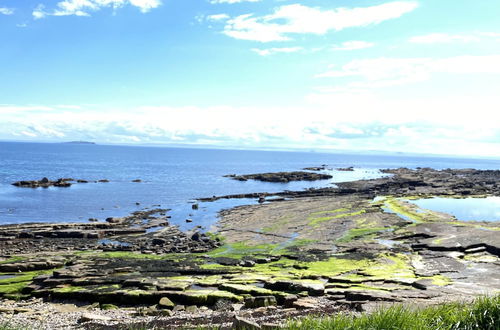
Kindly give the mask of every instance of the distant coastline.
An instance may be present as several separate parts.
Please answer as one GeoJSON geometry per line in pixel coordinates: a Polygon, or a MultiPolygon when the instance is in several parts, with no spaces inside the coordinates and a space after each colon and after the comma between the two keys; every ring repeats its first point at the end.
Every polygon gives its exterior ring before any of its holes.
{"type": "Polygon", "coordinates": [[[86,144],[93,145],[97,144],[95,142],[85,141],[71,141],[67,142],[62,142],[65,144],[86,144]]]}

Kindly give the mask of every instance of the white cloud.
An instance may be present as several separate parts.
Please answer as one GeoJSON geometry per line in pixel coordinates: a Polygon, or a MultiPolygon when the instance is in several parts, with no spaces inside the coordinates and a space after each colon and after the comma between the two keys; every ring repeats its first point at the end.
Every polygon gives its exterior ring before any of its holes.
{"type": "Polygon", "coordinates": [[[279,53],[292,53],[301,51],[304,48],[300,47],[283,47],[279,48],[272,48],[264,49],[252,48],[251,50],[256,53],[262,56],[266,56],[273,55],[279,53]]]}
{"type": "Polygon", "coordinates": [[[311,95],[309,105],[299,107],[182,107],[152,106],[129,109],[104,109],[82,107],[79,112],[53,107],[32,107],[0,106],[0,139],[11,138],[33,140],[93,140],[101,142],[182,143],[245,147],[264,147],[363,150],[371,149],[393,151],[431,152],[435,153],[480,155],[500,157],[500,136],[498,124],[500,115],[496,110],[500,102],[500,96],[481,100],[465,95],[458,95],[452,99],[446,97],[431,101],[417,97],[401,100],[385,99],[377,95],[368,93],[353,95],[344,93],[332,95],[311,95]],[[470,114],[472,108],[475,115],[470,114]]]}
{"type": "Polygon", "coordinates": [[[437,33],[431,33],[429,34],[411,37],[408,41],[412,43],[421,44],[438,44],[461,43],[468,43],[479,42],[491,39],[496,39],[500,38],[500,33],[496,32],[473,32],[469,33],[459,34],[437,33]]]}
{"type": "Polygon", "coordinates": [[[32,13],[35,19],[43,18],[49,15],[54,16],[67,16],[71,15],[80,16],[90,16],[90,12],[94,12],[106,7],[110,7],[116,9],[129,5],[139,8],[141,12],[145,13],[161,5],[161,0],[65,0],[58,2],[54,10],[49,12],[45,10],[45,5],[42,4],[38,5],[32,13]]]}
{"type": "Polygon", "coordinates": [[[45,11],[45,7],[43,4],[40,4],[33,10],[32,14],[35,20],[36,19],[41,19],[47,16],[48,13],[45,11]]]}
{"type": "Polygon", "coordinates": [[[341,50],[346,51],[364,49],[373,47],[375,44],[370,42],[362,41],[349,41],[345,42],[341,43],[343,44],[333,46],[331,50],[341,50]]]}
{"type": "Polygon", "coordinates": [[[497,38],[500,37],[500,33],[498,32],[479,32],[481,33],[477,33],[481,36],[489,37],[493,38],[497,38]]]}
{"type": "Polygon", "coordinates": [[[215,15],[210,15],[206,17],[207,20],[212,21],[221,21],[226,20],[230,17],[226,14],[213,14],[215,15]]]}
{"type": "Polygon", "coordinates": [[[16,11],[12,8],[0,7],[0,14],[6,15],[10,15],[14,14],[14,11],[16,11]]]}
{"type": "Polygon", "coordinates": [[[409,39],[411,43],[427,44],[444,43],[463,42],[467,43],[472,42],[476,42],[481,41],[479,37],[475,35],[454,35],[443,33],[432,33],[426,35],[416,36],[409,39]]]}
{"type": "Polygon", "coordinates": [[[224,4],[222,3],[232,4],[246,2],[258,2],[263,0],[210,0],[210,3],[213,4],[224,4]]]}
{"type": "Polygon", "coordinates": [[[491,55],[489,56],[461,56],[438,59],[430,58],[382,58],[358,60],[354,60],[350,62],[338,69],[331,70],[318,75],[316,77],[327,77],[334,78],[351,77],[358,78],[358,81],[347,84],[342,84],[343,88],[375,88],[392,86],[429,80],[434,73],[457,74],[500,74],[500,55],[491,55]]]}
{"type": "Polygon", "coordinates": [[[290,34],[312,34],[323,35],[331,31],[338,31],[352,27],[360,27],[378,24],[384,21],[397,18],[416,9],[419,3],[415,1],[396,1],[374,6],[354,8],[340,8],[328,10],[324,10],[314,7],[310,7],[299,4],[285,5],[276,9],[273,14],[262,16],[255,16],[251,14],[241,15],[227,20],[223,33],[231,37],[238,39],[251,40],[263,42],[291,40],[290,34]]]}

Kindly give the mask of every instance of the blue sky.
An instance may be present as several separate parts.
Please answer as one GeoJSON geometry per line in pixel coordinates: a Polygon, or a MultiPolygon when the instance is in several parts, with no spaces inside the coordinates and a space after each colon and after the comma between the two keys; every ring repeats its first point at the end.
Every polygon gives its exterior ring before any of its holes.
{"type": "Polygon", "coordinates": [[[44,141],[91,140],[104,143],[164,143],[210,145],[229,147],[365,150],[399,151],[500,157],[500,3],[496,0],[410,0],[406,1],[372,0],[346,1],[228,0],[0,0],[0,140],[44,141]]]}

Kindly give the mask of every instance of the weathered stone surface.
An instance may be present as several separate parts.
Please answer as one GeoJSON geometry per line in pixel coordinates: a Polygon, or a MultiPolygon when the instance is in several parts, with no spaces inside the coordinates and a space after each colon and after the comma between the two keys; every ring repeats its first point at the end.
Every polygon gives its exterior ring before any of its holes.
{"type": "Polygon", "coordinates": [[[233,329],[238,330],[248,330],[261,329],[260,325],[257,323],[248,319],[237,316],[235,316],[232,326],[233,329]]]}
{"type": "Polygon", "coordinates": [[[277,305],[276,297],[272,296],[258,296],[256,297],[250,297],[246,299],[245,300],[245,307],[249,308],[253,308],[264,307],[273,306],[277,305]]]}
{"type": "Polygon", "coordinates": [[[317,296],[323,295],[325,293],[325,289],[324,284],[312,281],[304,281],[296,280],[298,281],[288,280],[279,280],[274,282],[269,282],[265,284],[265,287],[270,289],[284,291],[294,292],[307,291],[310,295],[317,296]]]}
{"type": "Polygon", "coordinates": [[[293,302],[292,306],[295,308],[300,309],[313,309],[317,307],[316,302],[313,300],[306,298],[302,298],[293,302]]]}

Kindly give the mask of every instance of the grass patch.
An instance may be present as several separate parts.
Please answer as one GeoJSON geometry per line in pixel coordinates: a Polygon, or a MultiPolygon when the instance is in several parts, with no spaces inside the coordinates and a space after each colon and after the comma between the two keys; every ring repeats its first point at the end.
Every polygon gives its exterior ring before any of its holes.
{"type": "Polygon", "coordinates": [[[400,305],[378,310],[370,314],[357,315],[340,313],[329,317],[320,317],[310,316],[303,319],[289,321],[284,329],[295,330],[323,329],[334,330],[360,330],[385,329],[418,330],[425,329],[446,330],[458,329],[469,330],[475,329],[492,330],[500,329],[500,295],[493,297],[484,297],[476,299],[473,304],[459,303],[449,303],[436,306],[417,309],[413,309],[400,305]]]}
{"type": "Polygon", "coordinates": [[[250,256],[256,254],[272,254],[273,252],[278,246],[277,244],[269,244],[251,245],[246,242],[236,242],[238,243],[226,244],[206,254],[212,257],[226,257],[238,259],[246,256],[250,256]]]}

